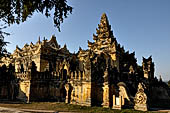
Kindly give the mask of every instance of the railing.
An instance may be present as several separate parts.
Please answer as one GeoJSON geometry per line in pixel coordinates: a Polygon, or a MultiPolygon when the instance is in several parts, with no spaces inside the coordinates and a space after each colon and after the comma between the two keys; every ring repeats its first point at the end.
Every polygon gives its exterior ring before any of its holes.
{"type": "Polygon", "coordinates": [[[73,71],[75,72],[71,72],[71,73],[70,79],[73,80],[71,79],[78,80],[85,80],[86,79],[85,76],[85,72],[83,71],[73,71]]]}
{"type": "MultiPolygon", "coordinates": [[[[22,79],[26,80],[25,79],[33,80],[37,79],[35,80],[64,80],[63,76],[61,76],[63,75],[59,73],[57,74],[54,72],[50,73],[52,72],[23,72],[21,73],[15,73],[15,76],[18,78],[22,79]]],[[[70,77],[68,79],[66,76],[66,79],[75,80],[85,80],[88,78],[86,77],[85,76],[85,72],[83,71],[75,71],[70,73],[70,77]]]]}
{"type": "Polygon", "coordinates": [[[15,73],[15,75],[17,78],[24,79],[30,79],[31,78],[30,73],[26,72],[18,73],[19,72],[15,73]]]}

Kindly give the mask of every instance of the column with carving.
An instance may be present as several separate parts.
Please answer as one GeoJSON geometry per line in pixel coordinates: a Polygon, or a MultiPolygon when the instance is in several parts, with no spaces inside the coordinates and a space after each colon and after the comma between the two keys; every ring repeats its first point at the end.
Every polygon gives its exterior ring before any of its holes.
{"type": "Polygon", "coordinates": [[[71,85],[70,84],[66,84],[65,86],[66,92],[66,96],[65,103],[70,103],[70,102],[71,98],[70,100],[71,96],[71,85]]]}

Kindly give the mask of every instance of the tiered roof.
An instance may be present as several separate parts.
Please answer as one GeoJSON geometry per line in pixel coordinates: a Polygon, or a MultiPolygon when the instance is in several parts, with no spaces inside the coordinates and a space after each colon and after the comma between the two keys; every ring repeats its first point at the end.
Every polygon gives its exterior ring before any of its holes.
{"type": "Polygon", "coordinates": [[[116,51],[117,42],[113,34],[113,31],[111,29],[111,25],[109,25],[109,22],[107,17],[105,13],[101,16],[100,24],[98,24],[98,28],[96,30],[96,34],[97,35],[93,34],[93,38],[94,42],[92,42],[88,41],[88,48],[89,46],[90,50],[94,50],[96,54],[97,53],[104,52],[104,51],[111,52],[116,51]]]}

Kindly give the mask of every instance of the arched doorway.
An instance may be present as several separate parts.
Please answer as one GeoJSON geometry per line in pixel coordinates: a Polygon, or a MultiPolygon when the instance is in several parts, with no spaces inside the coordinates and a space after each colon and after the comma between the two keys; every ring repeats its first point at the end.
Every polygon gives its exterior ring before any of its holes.
{"type": "Polygon", "coordinates": [[[67,70],[65,69],[63,69],[63,80],[66,80],[67,78],[67,70]]]}

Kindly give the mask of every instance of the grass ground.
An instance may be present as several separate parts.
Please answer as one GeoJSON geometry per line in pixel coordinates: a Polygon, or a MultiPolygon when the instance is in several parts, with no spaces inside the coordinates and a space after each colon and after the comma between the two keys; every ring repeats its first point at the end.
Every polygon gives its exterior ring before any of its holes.
{"type": "MultiPolygon", "coordinates": [[[[141,111],[136,111],[132,109],[115,110],[109,109],[110,108],[94,107],[88,107],[76,105],[72,105],[63,103],[49,102],[33,102],[28,104],[24,104],[10,103],[11,104],[7,103],[0,103],[0,107],[16,108],[23,109],[30,109],[43,110],[47,110],[62,111],[62,112],[65,111],[75,112],[86,113],[145,113],[141,111]]],[[[154,113],[150,111],[149,111],[146,113],[154,113]]]]}

